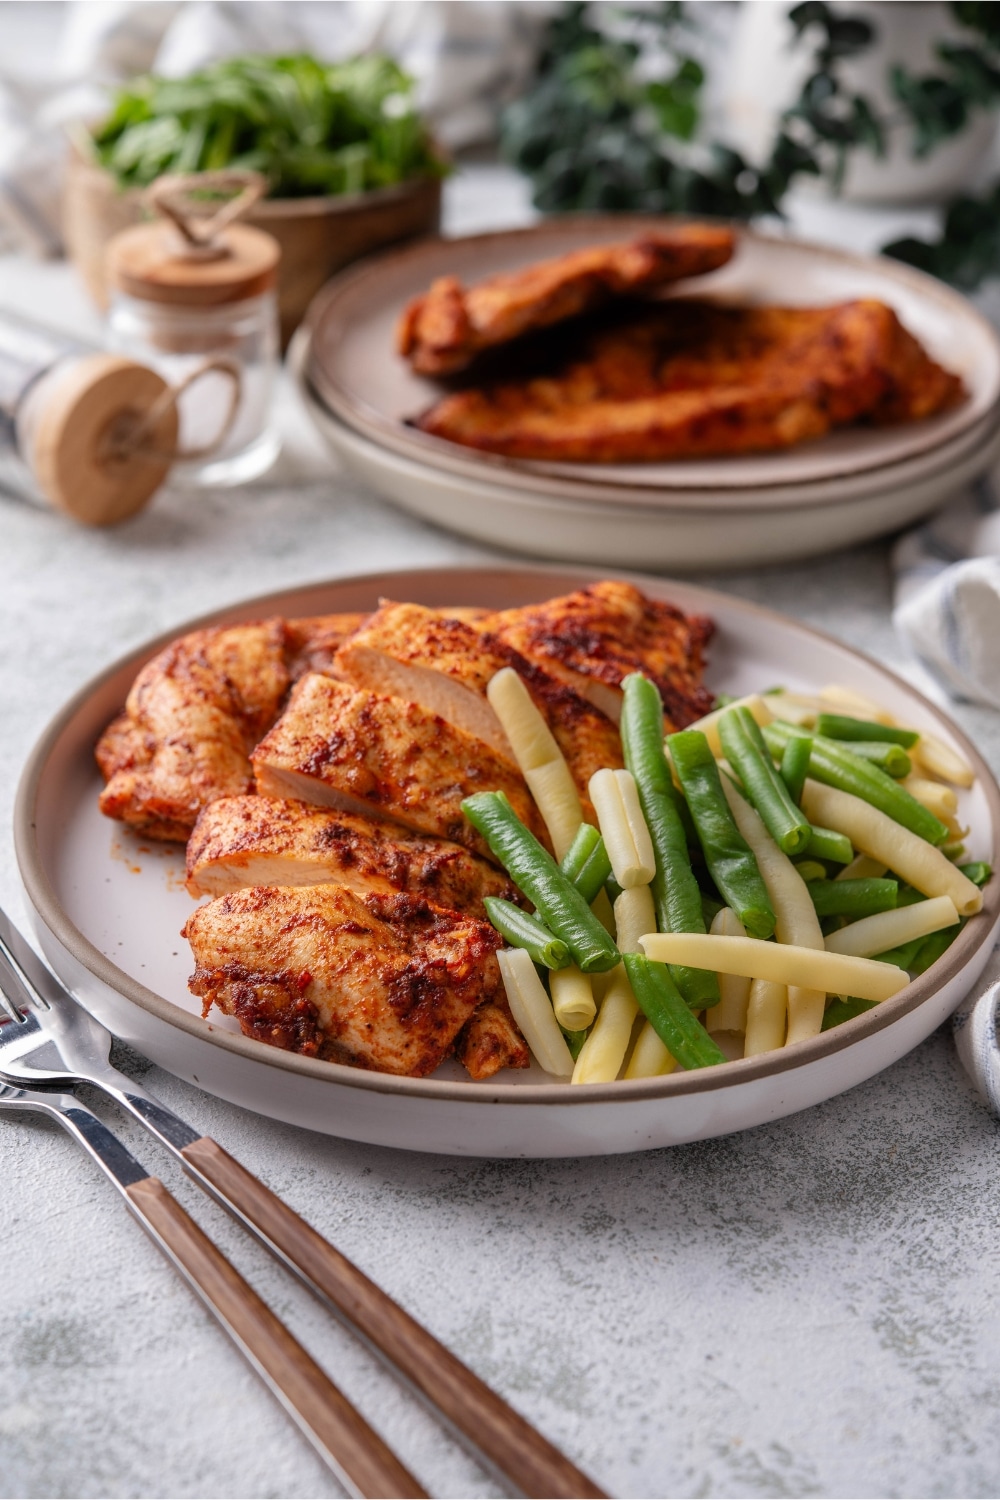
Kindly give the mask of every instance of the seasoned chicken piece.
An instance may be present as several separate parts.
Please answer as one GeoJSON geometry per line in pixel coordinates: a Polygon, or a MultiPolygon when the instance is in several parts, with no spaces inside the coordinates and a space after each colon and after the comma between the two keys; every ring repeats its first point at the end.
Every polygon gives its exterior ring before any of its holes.
{"type": "Polygon", "coordinates": [[[364,616],[352,614],[289,621],[275,619],[233,627],[199,630],[176,640],[143,667],[127,697],[125,712],[110,725],[96,746],[97,761],[107,783],[99,801],[102,812],[154,838],[185,841],[201,809],[216,797],[241,794],[253,788],[249,752],[276,718],[291,681],[320,662],[328,667],[338,646],[364,616]]]}
{"type": "Polygon", "coordinates": [[[477,1009],[458,1035],[455,1047],[456,1056],[474,1080],[481,1081],[508,1067],[523,1068],[530,1066],[530,1052],[512,1016],[505,995],[502,990],[495,999],[484,1001],[477,1009]]]}
{"type": "Polygon", "coordinates": [[[419,605],[387,602],[341,645],[336,658],[337,675],[356,686],[410,700],[489,744],[496,753],[513,762],[512,749],[486,696],[487,684],[507,660],[488,649],[476,625],[419,605]]]}
{"type": "Polygon", "coordinates": [[[487,742],[498,754],[513,762],[513,752],[485,693],[494,673],[510,665],[522,675],[564,754],[582,797],[586,816],[594,818],[586,791],[592,773],[602,767],[622,765],[620,738],[606,716],[541,668],[484,626],[490,622],[464,622],[415,604],[385,604],[344,643],[335,660],[338,675],[362,687],[411,699],[453,725],[487,742]]]}
{"type": "Polygon", "coordinates": [[[217,799],[202,811],[187,846],[187,888],[193,897],[220,895],[231,890],[258,885],[291,886],[330,883],[341,885],[362,897],[373,892],[383,894],[401,891],[486,920],[481,898],[488,895],[523,901],[505,875],[461,846],[362,815],[318,808],[306,803],[251,795],[217,799]]]}
{"type": "Polygon", "coordinates": [[[620,320],[551,341],[539,368],[526,377],[463,390],[445,397],[414,422],[423,431],[465,446],[526,459],[605,463],[650,461],[779,449],[820,437],[833,428],[860,421],[909,421],[951,407],[966,396],[961,380],[932,362],[887,305],[866,299],[825,308],[732,307],[678,299],[651,306],[620,320]]]}
{"type": "Polygon", "coordinates": [[[343,641],[367,618],[363,613],[352,612],[322,616],[295,618],[286,620],[286,652],[290,679],[294,682],[310,671],[336,676],[333,664],[336,653],[343,641]]]}
{"type": "Polygon", "coordinates": [[[213,1005],[238,1019],[244,1034],[287,1050],[379,1071],[412,1076],[431,1074],[452,1050],[458,1035],[480,1003],[497,998],[503,988],[493,953],[501,941],[490,925],[403,895],[358,897],[340,886],[320,885],[294,888],[256,887],[223,895],[195,912],[184,927],[197,967],[189,988],[203,999],[205,1016],[213,1005]]]}
{"type": "Polygon", "coordinates": [[[703,685],[704,649],[713,632],[712,622],[704,616],[688,616],[671,604],[649,599],[635,585],[607,579],[557,599],[498,613],[485,622],[492,634],[569,685],[618,723],[621,710],[621,682],[629,673],[640,672],[651,679],[659,689],[670,726],[679,730],[711,710],[714,698],[703,685]]]}
{"type": "Polygon", "coordinates": [[[481,350],[517,339],[527,331],[549,327],[623,295],[648,291],[679,279],[712,271],[731,259],[735,241],[733,231],[720,225],[668,225],[628,242],[587,248],[488,279],[466,290],[454,276],[434,281],[428,293],[408,304],[397,329],[397,349],[421,375],[442,375],[464,369],[481,350]]]}
{"type": "Polygon", "coordinates": [[[114,723],[97,746],[97,760],[107,783],[100,800],[101,811],[155,837],[185,840],[201,808],[215,797],[250,791],[253,782],[248,753],[276,716],[289,683],[283,622],[277,619],[232,628],[197,631],[168,646],[141,670],[127,698],[125,715],[114,723]]]}
{"type": "Polygon", "coordinates": [[[474,791],[497,790],[505,792],[520,817],[548,848],[547,834],[519,771],[485,743],[414,703],[353,688],[332,678],[310,673],[295,687],[286,710],[252,756],[258,790],[265,796],[297,799],[390,819],[422,832],[449,839],[488,856],[488,847],[463,816],[460,802],[474,791]]]}

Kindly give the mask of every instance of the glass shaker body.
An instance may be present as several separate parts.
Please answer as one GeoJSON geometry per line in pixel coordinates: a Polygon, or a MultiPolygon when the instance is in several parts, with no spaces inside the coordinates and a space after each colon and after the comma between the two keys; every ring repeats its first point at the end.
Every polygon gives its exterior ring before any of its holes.
{"type": "Polygon", "coordinates": [[[175,464],[170,480],[183,486],[226,486],[248,481],[271,467],[281,446],[270,420],[274,384],[279,362],[279,334],[277,297],[273,286],[255,296],[214,306],[187,306],[147,300],[114,289],[108,313],[107,346],[156,370],[174,387],[210,361],[221,361],[237,371],[236,409],[222,442],[212,447],[228,420],[234,395],[233,377],[220,370],[208,372],[178,398],[180,450],[213,449],[205,458],[175,464]]]}

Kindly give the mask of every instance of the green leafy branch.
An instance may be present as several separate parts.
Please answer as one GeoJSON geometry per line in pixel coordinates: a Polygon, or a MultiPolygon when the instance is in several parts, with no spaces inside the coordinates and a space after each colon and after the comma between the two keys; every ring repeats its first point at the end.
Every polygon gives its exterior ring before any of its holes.
{"type": "Polygon", "coordinates": [[[250,56],[218,62],[184,79],[141,77],[117,93],[108,116],[93,134],[95,155],[123,187],[146,186],[160,175],[237,167],[258,170],[267,177],[271,194],[282,197],[351,193],[389,186],[416,176],[439,175],[443,170],[412,102],[412,81],[390,59],[373,54],[328,67],[307,54],[285,57],[250,56]]]}
{"type": "MultiPolygon", "coordinates": [[[[890,129],[906,120],[913,126],[915,155],[925,155],[966,127],[975,110],[994,108],[1000,98],[1000,4],[956,3],[949,7],[959,25],[974,34],[975,46],[943,41],[935,50],[940,71],[918,76],[897,67],[889,74],[896,112],[880,116],[865,97],[844,87],[839,64],[868,50],[876,36],[867,18],[835,11],[821,0],[804,0],[788,12],[799,45],[812,45],[811,70],[794,103],[783,113],[766,162],[755,166],[730,146],[696,144],[704,72],[690,53],[691,26],[681,3],[617,11],[619,16],[643,22],[630,34],[617,35],[591,18],[597,9],[603,19],[609,11],[576,0],[554,18],[533,89],[507,111],[501,145],[508,159],[533,180],[535,205],[546,211],[586,210],[681,212],[745,219],[777,214],[790,187],[802,176],[827,177],[838,190],[853,151],[884,155],[890,129]],[[643,78],[642,62],[651,49],[668,61],[662,78],[652,84],[643,78]]],[[[941,239],[935,245],[908,238],[886,246],[886,252],[969,289],[1000,269],[1000,185],[981,198],[961,197],[946,212],[941,239]]]]}

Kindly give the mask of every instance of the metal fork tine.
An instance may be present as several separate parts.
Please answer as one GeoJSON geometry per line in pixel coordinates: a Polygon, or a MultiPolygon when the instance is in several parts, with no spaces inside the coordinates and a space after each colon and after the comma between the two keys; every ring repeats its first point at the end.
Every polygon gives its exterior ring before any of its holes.
{"type": "Polygon", "coordinates": [[[0,987],[0,1008],[8,1017],[11,1021],[21,1024],[22,1018],[17,1010],[4,992],[0,987]]]}

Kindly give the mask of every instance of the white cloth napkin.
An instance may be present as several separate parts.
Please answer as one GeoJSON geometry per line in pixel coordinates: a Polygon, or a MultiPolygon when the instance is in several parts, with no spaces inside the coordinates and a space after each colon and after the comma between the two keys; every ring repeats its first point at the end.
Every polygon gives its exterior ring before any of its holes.
{"type": "Polygon", "coordinates": [[[941,512],[897,542],[892,557],[895,574],[894,624],[931,676],[953,697],[1000,708],[1000,474],[996,470],[962,491],[941,512]]]}

